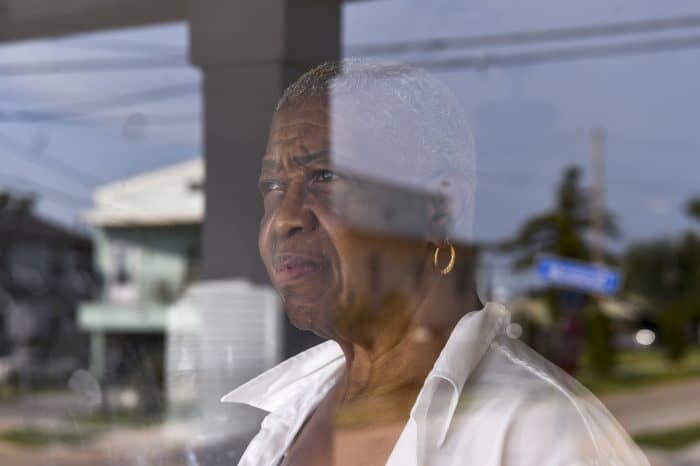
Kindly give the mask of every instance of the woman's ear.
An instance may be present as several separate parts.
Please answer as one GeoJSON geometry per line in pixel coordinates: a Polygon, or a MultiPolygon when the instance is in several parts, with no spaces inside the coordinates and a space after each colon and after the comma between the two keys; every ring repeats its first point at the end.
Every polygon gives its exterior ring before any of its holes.
{"type": "Polygon", "coordinates": [[[474,201],[474,194],[473,185],[464,178],[451,176],[445,176],[440,179],[438,188],[439,200],[431,210],[432,217],[428,220],[432,227],[432,232],[438,234],[437,241],[443,241],[446,237],[458,242],[471,238],[471,230],[474,201]]]}
{"type": "Polygon", "coordinates": [[[452,216],[449,199],[445,194],[441,193],[437,196],[434,196],[428,204],[427,219],[428,230],[427,235],[427,241],[436,245],[442,243],[449,234],[452,220],[452,216]]]}
{"type": "Polygon", "coordinates": [[[456,242],[469,243],[473,238],[473,219],[475,208],[475,184],[465,179],[460,179],[454,186],[454,211],[453,237],[456,242]]]}

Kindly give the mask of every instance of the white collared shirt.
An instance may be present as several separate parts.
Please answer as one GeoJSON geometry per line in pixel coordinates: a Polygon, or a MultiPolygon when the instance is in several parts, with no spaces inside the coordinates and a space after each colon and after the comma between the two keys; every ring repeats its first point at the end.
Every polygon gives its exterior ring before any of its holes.
{"type": "MultiPolygon", "coordinates": [[[[490,302],[482,310],[469,313],[459,321],[427,377],[412,409],[410,417],[389,457],[387,466],[452,465],[507,466],[588,466],[597,465],[644,466],[649,464],[644,455],[601,403],[572,378],[519,341],[508,336],[509,315],[503,306],[490,302]]],[[[244,403],[268,412],[259,432],[251,441],[238,466],[273,466],[278,464],[308,417],[343,374],[345,362],[341,348],[329,340],[281,363],[223,397],[224,402],[244,403]]]]}

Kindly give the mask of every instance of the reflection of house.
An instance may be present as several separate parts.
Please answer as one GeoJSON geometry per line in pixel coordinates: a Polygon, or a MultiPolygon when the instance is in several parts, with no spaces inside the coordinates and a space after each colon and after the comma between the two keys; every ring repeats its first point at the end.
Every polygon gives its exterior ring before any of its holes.
{"type": "Polygon", "coordinates": [[[7,361],[15,372],[45,379],[64,375],[78,367],[84,357],[78,331],[75,325],[75,313],[78,301],[89,298],[96,286],[91,267],[92,245],[87,237],[39,218],[33,214],[31,200],[12,197],[5,193],[0,193],[0,357],[10,357],[7,361]]]}
{"type": "Polygon", "coordinates": [[[130,371],[148,370],[157,381],[162,377],[158,369],[162,364],[163,335],[166,319],[166,309],[198,274],[199,260],[200,226],[204,205],[202,187],[204,173],[201,160],[197,159],[101,187],[95,194],[95,207],[87,213],[87,221],[95,227],[95,247],[96,265],[103,277],[103,289],[100,301],[84,303],[80,308],[79,323],[82,329],[90,334],[91,346],[91,369],[97,376],[112,375],[122,380],[130,371]]]}
{"type": "Polygon", "coordinates": [[[249,407],[222,405],[219,400],[226,393],[279,362],[289,339],[285,337],[285,324],[280,300],[272,287],[264,285],[255,285],[244,279],[202,281],[190,287],[182,299],[169,309],[166,345],[166,395],[168,402],[168,415],[181,420],[187,419],[193,429],[198,424],[197,435],[201,438],[214,439],[242,433],[257,426],[260,420],[253,416],[249,407]]]}

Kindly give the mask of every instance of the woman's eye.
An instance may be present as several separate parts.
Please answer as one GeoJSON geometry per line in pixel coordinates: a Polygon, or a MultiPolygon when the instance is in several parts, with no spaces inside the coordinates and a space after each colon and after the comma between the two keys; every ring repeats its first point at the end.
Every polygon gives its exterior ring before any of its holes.
{"type": "Polygon", "coordinates": [[[264,181],[260,182],[260,191],[264,194],[270,192],[283,190],[283,186],[281,182],[273,180],[264,181]]]}
{"type": "Polygon", "coordinates": [[[315,181],[324,182],[328,182],[336,180],[339,178],[337,174],[330,170],[323,169],[325,170],[320,170],[315,173],[313,179],[315,181]]]}

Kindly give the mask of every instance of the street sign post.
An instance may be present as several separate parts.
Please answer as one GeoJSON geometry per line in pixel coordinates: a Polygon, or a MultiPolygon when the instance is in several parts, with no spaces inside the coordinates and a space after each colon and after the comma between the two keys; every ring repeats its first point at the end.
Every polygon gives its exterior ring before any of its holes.
{"type": "Polygon", "coordinates": [[[609,295],[614,294],[619,290],[621,283],[620,273],[612,268],[579,261],[550,256],[541,258],[538,262],[537,267],[538,276],[546,282],[559,286],[597,294],[604,294],[609,295]]]}

